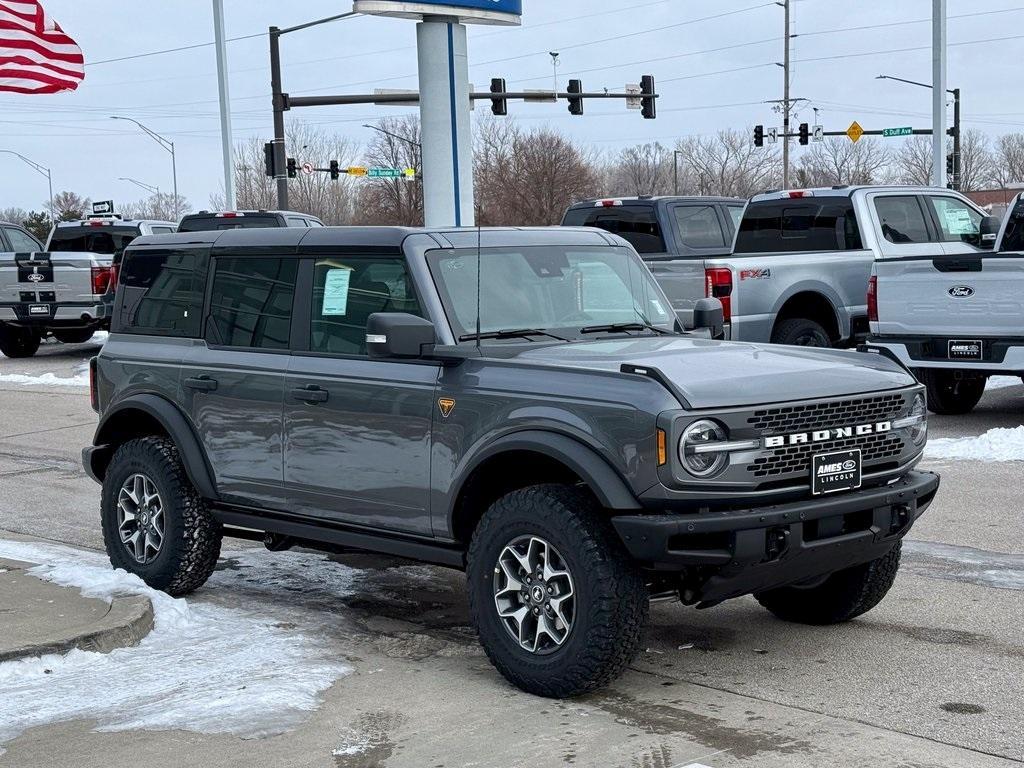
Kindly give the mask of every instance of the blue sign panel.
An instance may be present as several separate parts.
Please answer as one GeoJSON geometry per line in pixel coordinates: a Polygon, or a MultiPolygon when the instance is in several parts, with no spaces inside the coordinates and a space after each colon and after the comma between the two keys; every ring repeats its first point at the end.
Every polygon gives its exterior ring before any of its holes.
{"type": "Polygon", "coordinates": [[[493,14],[498,17],[504,17],[503,22],[517,23],[522,13],[522,0],[356,0],[353,10],[366,13],[407,17],[421,17],[426,14],[432,14],[454,16],[469,20],[474,18],[480,20],[493,14]]]}

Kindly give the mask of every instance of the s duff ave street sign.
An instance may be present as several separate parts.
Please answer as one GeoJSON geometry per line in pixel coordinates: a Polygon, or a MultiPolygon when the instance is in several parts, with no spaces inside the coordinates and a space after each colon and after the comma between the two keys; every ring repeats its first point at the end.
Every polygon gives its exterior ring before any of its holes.
{"type": "Polygon", "coordinates": [[[896,128],[887,128],[883,129],[882,136],[885,137],[894,137],[909,136],[913,134],[913,130],[912,127],[900,127],[896,128]]]}

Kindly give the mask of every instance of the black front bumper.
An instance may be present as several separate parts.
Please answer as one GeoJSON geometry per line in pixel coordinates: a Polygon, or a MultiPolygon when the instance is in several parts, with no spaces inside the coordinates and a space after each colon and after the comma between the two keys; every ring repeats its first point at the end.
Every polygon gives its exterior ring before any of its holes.
{"type": "Polygon", "coordinates": [[[711,602],[810,579],[882,557],[909,531],[913,523],[929,506],[939,486],[940,477],[932,472],[913,471],[889,485],[797,502],[753,508],[692,514],[627,515],[612,517],[612,522],[630,555],[643,566],[658,571],[685,571],[693,575],[688,581],[696,590],[696,600],[711,602]]]}

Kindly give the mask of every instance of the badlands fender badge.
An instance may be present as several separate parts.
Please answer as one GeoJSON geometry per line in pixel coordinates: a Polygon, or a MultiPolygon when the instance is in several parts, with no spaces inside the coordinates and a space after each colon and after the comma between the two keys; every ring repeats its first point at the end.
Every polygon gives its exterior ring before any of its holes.
{"type": "Polygon", "coordinates": [[[453,411],[456,404],[456,400],[449,398],[440,398],[438,401],[438,405],[443,418],[447,419],[453,411]]]}

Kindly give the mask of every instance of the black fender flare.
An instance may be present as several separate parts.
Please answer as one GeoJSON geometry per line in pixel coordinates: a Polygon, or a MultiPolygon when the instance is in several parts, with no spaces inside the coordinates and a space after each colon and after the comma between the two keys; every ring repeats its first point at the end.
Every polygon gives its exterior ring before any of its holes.
{"type": "Polygon", "coordinates": [[[472,459],[457,476],[449,502],[449,524],[455,512],[456,501],[474,471],[489,459],[498,454],[518,450],[539,453],[564,464],[586,483],[603,507],[614,510],[638,510],[642,508],[634,493],[619,473],[595,450],[577,439],[560,433],[538,430],[525,430],[507,434],[488,443],[474,455],[472,459]]]}
{"type": "Polygon", "coordinates": [[[110,425],[118,415],[130,410],[137,410],[145,413],[160,423],[175,444],[189,478],[203,497],[214,500],[218,498],[214,476],[204,449],[189,421],[177,406],[159,395],[148,393],[139,393],[123,399],[104,413],[96,430],[93,449],[87,449],[88,456],[86,468],[95,479],[102,480],[113,454],[110,447],[117,435],[116,429],[110,425]]]}

